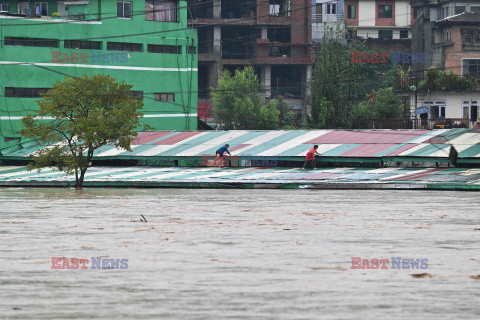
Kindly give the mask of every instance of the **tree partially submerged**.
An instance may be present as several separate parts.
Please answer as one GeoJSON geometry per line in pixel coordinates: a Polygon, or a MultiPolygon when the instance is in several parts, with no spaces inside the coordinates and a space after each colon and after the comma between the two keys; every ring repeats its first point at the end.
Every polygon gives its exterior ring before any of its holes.
{"type": "Polygon", "coordinates": [[[279,125],[279,112],[276,100],[271,100],[266,104],[260,95],[261,85],[252,67],[246,67],[242,70],[236,70],[233,77],[228,71],[224,72],[218,83],[218,89],[213,89],[212,96],[215,106],[214,112],[218,122],[222,124],[223,128],[227,130],[236,129],[252,130],[257,129],[277,129],[279,125]]]}
{"type": "Polygon", "coordinates": [[[85,174],[90,165],[95,150],[106,145],[112,145],[131,152],[131,139],[138,134],[137,129],[140,125],[140,118],[144,115],[139,111],[143,106],[142,98],[134,98],[131,93],[132,86],[124,82],[118,82],[110,76],[97,74],[90,77],[84,75],[80,78],[72,78],[66,77],[63,82],[58,82],[44,95],[42,100],[38,100],[39,109],[37,114],[28,115],[22,119],[23,128],[20,132],[24,137],[36,139],[40,143],[48,146],[37,151],[33,157],[33,161],[29,164],[29,168],[40,170],[45,167],[53,166],[69,174],[75,174],[75,188],[81,189],[83,185],[85,174]]]}

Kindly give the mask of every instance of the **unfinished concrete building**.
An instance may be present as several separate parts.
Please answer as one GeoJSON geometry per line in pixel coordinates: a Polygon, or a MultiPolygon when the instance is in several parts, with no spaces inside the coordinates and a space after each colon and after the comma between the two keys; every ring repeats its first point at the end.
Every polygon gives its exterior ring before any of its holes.
{"type": "Polygon", "coordinates": [[[233,70],[249,65],[254,67],[265,89],[263,95],[267,98],[274,98],[280,95],[288,102],[293,105],[301,106],[308,90],[313,62],[311,13],[312,0],[193,0],[188,2],[189,10],[189,25],[196,28],[198,32],[198,53],[199,117],[203,120],[209,120],[212,102],[209,89],[216,86],[219,77],[224,70],[233,70]]]}

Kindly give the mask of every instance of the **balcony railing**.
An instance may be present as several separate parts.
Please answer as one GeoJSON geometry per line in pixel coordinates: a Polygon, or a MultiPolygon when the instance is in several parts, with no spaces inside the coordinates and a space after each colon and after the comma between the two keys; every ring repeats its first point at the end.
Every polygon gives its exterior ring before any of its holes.
{"type": "Polygon", "coordinates": [[[473,127],[473,124],[470,119],[458,118],[448,118],[426,119],[420,119],[370,119],[366,121],[365,126],[366,129],[424,129],[428,130],[437,129],[466,128],[473,127]]]}
{"type": "Polygon", "coordinates": [[[314,14],[313,16],[315,20],[315,23],[332,22],[342,21],[344,20],[344,16],[340,14],[314,14]]]}

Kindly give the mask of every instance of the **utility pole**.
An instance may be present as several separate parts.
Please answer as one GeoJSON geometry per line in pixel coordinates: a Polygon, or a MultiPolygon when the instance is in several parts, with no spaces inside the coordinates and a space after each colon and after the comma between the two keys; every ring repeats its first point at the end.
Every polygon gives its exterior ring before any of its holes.
{"type": "Polygon", "coordinates": [[[283,121],[283,112],[282,101],[282,97],[283,96],[279,95],[278,100],[279,117],[279,127],[282,127],[283,121]]]}

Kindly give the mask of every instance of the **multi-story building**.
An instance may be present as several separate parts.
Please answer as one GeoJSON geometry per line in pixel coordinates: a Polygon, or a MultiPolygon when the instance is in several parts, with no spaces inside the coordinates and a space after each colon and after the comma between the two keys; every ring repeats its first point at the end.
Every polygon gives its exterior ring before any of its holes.
{"type": "Polygon", "coordinates": [[[93,75],[97,73],[108,74],[133,85],[132,94],[143,97],[144,104],[142,121],[157,130],[197,130],[197,31],[187,27],[187,3],[183,1],[58,1],[46,0],[42,2],[26,1],[0,0],[1,7],[0,22],[0,143],[17,142],[22,117],[35,111],[37,107],[36,100],[57,81],[61,81],[67,76],[93,75]]]}
{"type": "Polygon", "coordinates": [[[345,31],[344,14],[344,0],[339,0],[335,1],[329,0],[313,0],[312,13],[312,40],[315,42],[321,42],[321,41],[325,35],[326,28],[331,30],[327,31],[327,36],[336,35],[337,31],[343,35],[345,31]]]}
{"type": "Polygon", "coordinates": [[[424,70],[432,66],[442,70],[451,71],[459,75],[468,72],[476,75],[480,73],[480,40],[479,36],[480,28],[480,2],[476,1],[463,2],[453,1],[417,1],[412,4],[418,19],[412,28],[413,35],[412,42],[412,51],[416,53],[425,52],[429,58],[424,61],[417,61],[413,66],[415,71],[421,76],[424,70]]]}
{"type": "Polygon", "coordinates": [[[199,40],[199,63],[198,67],[199,85],[199,114],[201,107],[204,111],[199,118],[206,118],[210,117],[209,109],[212,103],[210,96],[210,89],[216,86],[219,78],[224,69],[232,71],[247,65],[253,65],[265,89],[264,96],[269,98],[281,95],[293,104],[301,104],[308,89],[313,61],[312,45],[311,0],[212,0],[189,1],[189,10],[190,14],[189,25],[197,29],[199,40]]]}
{"type": "Polygon", "coordinates": [[[411,9],[410,0],[345,0],[345,23],[350,36],[355,36],[367,40],[367,44],[374,49],[383,49],[389,51],[401,51],[406,52],[410,50],[411,29],[412,17],[413,13],[411,9]]]}
{"type": "MultiPolygon", "coordinates": [[[[440,0],[420,1],[412,1],[412,5],[416,18],[415,23],[412,27],[412,48],[413,54],[421,54],[426,57],[413,62],[413,81],[416,85],[425,78],[425,71],[432,66],[441,71],[452,72],[460,76],[467,74],[472,77],[480,78],[480,1],[456,1],[440,0]]],[[[426,92],[419,92],[412,96],[412,105],[429,107],[429,118],[437,118],[468,119],[471,127],[478,119],[478,108],[480,101],[480,94],[475,90],[466,90],[460,87],[455,89],[445,90],[430,90],[426,92]]]]}

